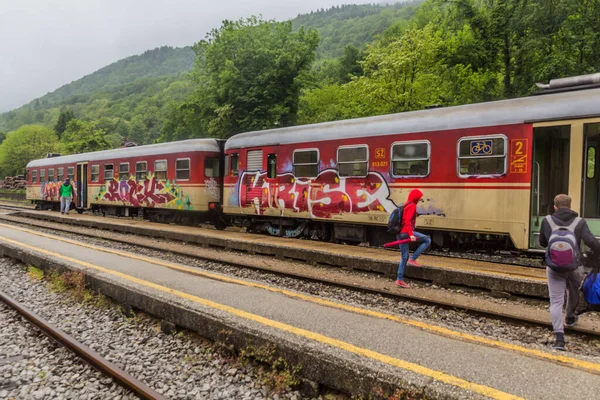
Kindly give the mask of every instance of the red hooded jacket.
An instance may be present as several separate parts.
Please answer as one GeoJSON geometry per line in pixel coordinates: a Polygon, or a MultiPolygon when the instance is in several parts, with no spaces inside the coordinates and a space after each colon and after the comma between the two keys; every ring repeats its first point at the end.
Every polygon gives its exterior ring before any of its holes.
{"type": "Polygon", "coordinates": [[[407,201],[404,205],[403,213],[402,218],[402,228],[400,234],[404,233],[410,235],[408,236],[413,236],[416,223],[417,213],[417,205],[423,196],[423,194],[419,189],[414,189],[409,193],[407,201]]]}

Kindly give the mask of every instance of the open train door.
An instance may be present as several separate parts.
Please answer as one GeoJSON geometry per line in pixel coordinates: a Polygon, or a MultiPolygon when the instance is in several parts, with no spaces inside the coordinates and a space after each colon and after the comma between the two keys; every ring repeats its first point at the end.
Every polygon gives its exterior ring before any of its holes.
{"type": "Polygon", "coordinates": [[[533,156],[531,202],[530,208],[531,212],[529,246],[530,250],[541,249],[538,241],[542,221],[545,216],[554,213],[553,202],[555,196],[560,193],[569,193],[570,173],[571,125],[562,123],[550,126],[533,127],[533,156]]]}
{"type": "Polygon", "coordinates": [[[84,163],[78,163],[77,166],[76,183],[77,181],[76,194],[76,207],[77,211],[81,213],[84,209],[88,208],[87,190],[88,182],[87,183],[88,175],[88,162],[84,163]]]}
{"type": "Polygon", "coordinates": [[[580,215],[585,218],[591,231],[596,237],[600,237],[600,138],[600,122],[594,122],[590,121],[590,123],[584,123],[583,128],[584,139],[583,154],[582,184],[581,207],[580,215]]]}

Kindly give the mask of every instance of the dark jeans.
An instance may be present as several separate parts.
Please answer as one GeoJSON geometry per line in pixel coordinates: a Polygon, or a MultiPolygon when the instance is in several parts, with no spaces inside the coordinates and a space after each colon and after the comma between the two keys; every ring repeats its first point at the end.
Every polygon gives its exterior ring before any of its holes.
{"type": "MultiPolygon", "coordinates": [[[[403,280],[405,268],[409,259],[409,243],[400,244],[401,258],[398,269],[397,280],[403,280]]],[[[431,240],[428,236],[415,231],[414,230],[414,235],[417,239],[416,243],[420,243],[416,251],[412,254],[411,260],[416,260],[421,254],[430,244],[431,240]]],[[[406,239],[406,234],[396,236],[398,240],[406,239]]]]}

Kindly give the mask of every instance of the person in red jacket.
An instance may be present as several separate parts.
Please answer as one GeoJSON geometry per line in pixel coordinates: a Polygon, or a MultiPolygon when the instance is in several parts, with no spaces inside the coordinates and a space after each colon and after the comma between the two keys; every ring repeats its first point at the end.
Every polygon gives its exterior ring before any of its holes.
{"type": "Polygon", "coordinates": [[[416,260],[420,255],[430,244],[431,240],[428,236],[415,231],[416,220],[417,216],[417,205],[423,196],[423,194],[419,189],[414,189],[409,193],[407,201],[404,205],[402,216],[402,227],[400,232],[397,236],[398,240],[410,238],[412,242],[419,242],[420,244],[417,249],[409,259],[409,243],[400,244],[401,258],[397,275],[396,285],[403,288],[411,288],[404,280],[404,272],[407,264],[413,266],[418,267],[422,266],[416,260]]]}

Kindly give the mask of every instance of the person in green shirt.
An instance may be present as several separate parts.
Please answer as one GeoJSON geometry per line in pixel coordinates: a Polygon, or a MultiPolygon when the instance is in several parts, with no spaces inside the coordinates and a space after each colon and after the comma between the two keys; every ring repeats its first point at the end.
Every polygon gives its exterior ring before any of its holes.
{"type": "Polygon", "coordinates": [[[73,198],[73,187],[70,183],[70,180],[67,178],[60,188],[60,196],[61,210],[61,214],[69,214],[70,206],[71,202],[73,198]]]}

